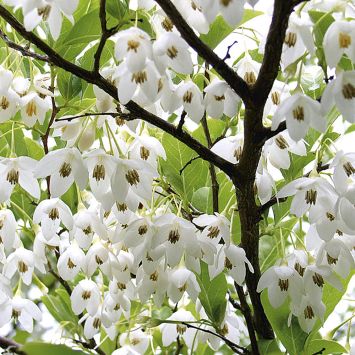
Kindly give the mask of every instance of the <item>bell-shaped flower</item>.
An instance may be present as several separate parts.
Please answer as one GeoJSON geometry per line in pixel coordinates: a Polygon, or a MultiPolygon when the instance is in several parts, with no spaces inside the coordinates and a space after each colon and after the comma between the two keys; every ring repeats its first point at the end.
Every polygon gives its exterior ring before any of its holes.
{"type": "Polygon", "coordinates": [[[355,230],[355,221],[354,216],[355,210],[354,201],[350,200],[346,197],[340,197],[337,203],[338,211],[337,215],[344,224],[344,226],[347,230],[346,232],[350,234],[354,234],[355,230]]]}
{"type": "Polygon", "coordinates": [[[210,215],[204,214],[196,218],[194,218],[193,223],[200,227],[205,227],[201,235],[206,238],[213,240],[217,245],[222,238],[227,245],[231,244],[230,243],[230,222],[225,216],[221,214],[215,213],[215,215],[210,215]]]}
{"type": "Polygon", "coordinates": [[[254,85],[257,79],[258,73],[260,68],[260,64],[252,59],[248,52],[247,51],[245,55],[237,64],[237,72],[245,81],[248,85],[254,85]]]}
{"type": "Polygon", "coordinates": [[[182,104],[189,117],[195,122],[198,123],[202,119],[205,109],[203,102],[203,97],[201,92],[197,85],[192,82],[193,81],[189,81],[182,84],[178,87],[176,92],[178,96],[182,100],[182,104]]]}
{"type": "Polygon", "coordinates": [[[229,24],[230,26],[234,27],[242,20],[244,12],[244,8],[245,0],[227,0],[225,1],[220,1],[219,4],[219,8],[221,13],[224,18],[229,24]]]}
{"type": "MultiPolygon", "coordinates": [[[[125,346],[125,351],[121,353],[121,355],[125,354],[134,355],[143,354],[146,352],[151,340],[151,336],[149,335],[138,326],[133,326],[131,330],[127,333],[120,334],[119,342],[123,349],[125,346]]],[[[115,354],[116,350],[113,354],[115,354]]]]}
{"type": "Polygon", "coordinates": [[[40,310],[36,304],[30,300],[16,296],[12,299],[8,299],[5,303],[1,305],[2,310],[1,312],[0,325],[1,327],[6,324],[10,324],[12,318],[22,326],[25,331],[32,334],[33,328],[33,320],[40,321],[42,318],[42,314],[40,310]]]}
{"type": "Polygon", "coordinates": [[[13,79],[13,75],[11,71],[7,70],[0,66],[0,123],[4,122],[8,120],[14,116],[17,110],[17,106],[19,101],[19,97],[17,93],[10,87],[13,79]]]}
{"type": "MultiPolygon", "coordinates": [[[[167,320],[172,322],[160,324],[160,328],[162,335],[162,340],[163,346],[167,347],[176,341],[178,336],[182,338],[189,349],[193,350],[194,341],[196,334],[196,329],[190,328],[185,324],[181,324],[184,322],[187,323],[196,321],[192,313],[183,309],[179,309],[179,310],[170,316],[167,320]]],[[[195,346],[197,346],[197,342],[195,342],[195,346]]]]}
{"type": "Polygon", "coordinates": [[[5,158],[0,161],[0,202],[4,202],[9,199],[16,184],[18,184],[27,192],[36,199],[40,199],[40,190],[38,182],[33,175],[33,171],[36,163],[38,163],[33,159],[28,157],[22,156],[15,158],[5,158]]]}
{"type": "Polygon", "coordinates": [[[155,102],[158,98],[160,78],[160,75],[153,61],[147,60],[144,68],[136,71],[130,71],[126,62],[121,63],[117,68],[113,77],[117,82],[117,91],[119,100],[122,105],[127,104],[132,99],[133,99],[138,89],[150,103],[155,102]]]}
{"type": "Polygon", "coordinates": [[[298,141],[304,138],[310,126],[318,131],[323,132],[325,131],[327,123],[325,117],[322,116],[320,103],[300,93],[296,93],[285,100],[280,104],[273,117],[271,129],[276,130],[283,118],[286,118],[286,125],[291,139],[298,141]]]}
{"type": "Polygon", "coordinates": [[[268,116],[273,116],[278,107],[284,100],[290,96],[290,89],[287,83],[282,82],[277,80],[275,80],[275,81],[272,88],[264,108],[264,119],[268,116]]]}
{"type": "Polygon", "coordinates": [[[161,35],[158,38],[154,43],[153,48],[154,55],[158,57],[165,67],[169,67],[179,73],[186,74],[191,74],[193,71],[193,66],[190,53],[188,44],[182,39],[180,35],[174,32],[166,32],[161,35]]]}
{"type": "Polygon", "coordinates": [[[319,197],[325,197],[332,198],[336,201],[336,195],[333,187],[329,183],[329,182],[321,177],[303,177],[295,180],[283,187],[277,194],[277,198],[282,198],[294,195],[291,205],[290,212],[300,218],[309,208],[312,211],[313,206],[317,205],[319,197]]]}
{"type": "Polygon", "coordinates": [[[307,153],[305,143],[301,140],[297,142],[291,139],[287,131],[282,133],[280,133],[265,143],[264,150],[268,157],[271,164],[275,167],[279,169],[288,169],[291,163],[290,159],[289,152],[301,156],[305,156],[307,153]]]}
{"type": "Polygon", "coordinates": [[[120,293],[112,294],[108,291],[105,296],[102,308],[103,308],[103,321],[105,324],[118,322],[122,314],[123,314],[126,319],[129,319],[131,304],[130,300],[128,298],[124,293],[120,293]]]}
{"type": "Polygon", "coordinates": [[[129,29],[121,31],[120,30],[116,36],[115,56],[118,61],[122,61],[124,59],[128,70],[132,73],[138,72],[143,70],[146,65],[146,60],[152,58],[152,47],[149,35],[147,33],[136,27],[130,27],[129,29]]]}
{"type": "Polygon", "coordinates": [[[99,307],[96,313],[97,314],[92,315],[88,314],[84,316],[81,320],[82,322],[85,318],[84,329],[84,334],[87,339],[89,339],[93,338],[96,334],[100,332],[102,323],[102,316],[103,318],[101,306],[99,307]]]}
{"type": "MultiPolygon", "coordinates": [[[[324,114],[328,113],[333,106],[335,104],[342,115],[344,119],[351,123],[355,123],[355,119],[354,115],[355,109],[355,70],[351,71],[341,72],[335,76],[337,77],[328,84],[323,93],[321,101],[322,109],[324,114]]],[[[355,27],[354,29],[354,42],[355,40],[355,27]]],[[[355,45],[354,47],[354,54],[355,52],[355,45]]]]}
{"type": "Polygon", "coordinates": [[[232,117],[236,115],[238,103],[240,102],[240,98],[229,86],[226,82],[216,79],[215,78],[204,90],[205,94],[204,101],[206,109],[206,113],[211,117],[216,118],[220,118],[224,114],[229,117],[232,117]]]}
{"type": "Polygon", "coordinates": [[[300,302],[298,306],[296,306],[293,312],[298,318],[299,323],[301,327],[305,332],[310,333],[314,326],[317,319],[323,321],[325,310],[325,306],[321,300],[314,298],[310,295],[303,295],[300,302]]]}
{"type": "Polygon", "coordinates": [[[14,276],[16,272],[18,272],[22,280],[26,285],[30,285],[32,281],[32,276],[34,269],[35,264],[33,252],[22,247],[20,247],[13,252],[7,257],[6,262],[4,266],[3,272],[4,276],[10,279],[14,276]]]}
{"type": "Polygon", "coordinates": [[[235,245],[231,245],[228,247],[226,247],[224,251],[225,255],[225,262],[224,264],[229,274],[234,280],[237,284],[241,286],[244,281],[246,273],[246,264],[250,272],[253,273],[254,271],[253,267],[247,258],[244,249],[241,248],[235,245]]]}
{"type": "Polygon", "coordinates": [[[48,96],[43,98],[39,96],[37,92],[31,92],[20,98],[20,102],[19,103],[21,107],[21,117],[25,124],[29,127],[33,127],[37,120],[41,124],[43,124],[45,119],[46,113],[50,110],[51,106],[51,101],[48,96]]]}
{"type": "Polygon", "coordinates": [[[305,268],[307,267],[308,263],[308,253],[302,250],[293,250],[291,254],[287,255],[287,262],[289,267],[293,267],[299,274],[301,276],[305,275],[304,274],[305,268]]]}
{"type": "Polygon", "coordinates": [[[74,288],[70,297],[73,312],[77,315],[81,313],[86,309],[90,316],[94,316],[98,310],[100,303],[101,298],[101,294],[99,289],[97,285],[94,281],[88,279],[84,279],[79,282],[74,288]]]}
{"type": "Polygon", "coordinates": [[[77,148],[73,147],[74,148],[65,148],[52,151],[46,155],[38,162],[34,173],[35,177],[40,178],[50,176],[50,191],[52,197],[59,197],[67,191],[74,181],[78,184],[78,187],[82,190],[86,187],[88,176],[87,170],[80,152],[77,148]]]}
{"type": "Polygon", "coordinates": [[[14,246],[14,245],[16,238],[16,232],[17,224],[16,220],[12,211],[8,209],[3,209],[5,210],[0,210],[0,244],[3,244],[6,250],[11,250],[14,246]]]}
{"type": "Polygon", "coordinates": [[[243,150],[244,138],[244,134],[236,134],[238,135],[226,137],[222,139],[212,146],[211,151],[217,154],[228,161],[235,164],[239,161],[243,150]]]}
{"type": "Polygon", "coordinates": [[[346,54],[353,63],[355,60],[355,25],[353,21],[337,20],[332,23],[328,28],[323,40],[323,47],[327,64],[331,68],[336,67],[343,55],[346,54]]]}
{"type": "Polygon", "coordinates": [[[85,260],[85,264],[84,271],[87,276],[90,277],[94,274],[98,267],[99,267],[108,261],[108,256],[109,252],[107,248],[100,242],[96,242],[91,246],[86,255],[85,260]]]}
{"type": "Polygon", "coordinates": [[[330,168],[334,168],[333,179],[336,190],[340,195],[344,195],[347,191],[350,184],[351,186],[355,181],[355,153],[345,153],[342,151],[338,151],[334,159],[330,164],[330,168]]]}
{"type": "Polygon", "coordinates": [[[84,252],[78,246],[73,243],[73,244],[66,249],[60,256],[57,263],[58,272],[62,279],[67,280],[73,280],[76,275],[84,268],[85,256],[84,252]]]}
{"type": "Polygon", "coordinates": [[[88,249],[90,246],[93,239],[94,234],[96,233],[100,239],[106,240],[107,236],[107,231],[105,226],[100,220],[96,212],[91,210],[83,209],[77,212],[73,217],[74,221],[74,227],[70,234],[74,237],[78,244],[80,248],[88,249]]]}
{"type": "Polygon", "coordinates": [[[179,302],[185,291],[186,291],[191,299],[195,302],[201,290],[196,278],[195,274],[191,271],[182,267],[181,269],[172,270],[169,276],[169,284],[167,290],[167,294],[170,299],[175,303],[179,302]]]}
{"type": "Polygon", "coordinates": [[[44,237],[48,240],[54,237],[58,230],[61,223],[70,231],[73,227],[73,219],[70,208],[61,200],[57,198],[51,198],[53,199],[44,200],[39,203],[34,212],[33,219],[34,223],[41,224],[42,232],[44,237]]]}
{"type": "Polygon", "coordinates": [[[171,213],[169,213],[158,217],[155,221],[155,225],[158,229],[157,234],[160,244],[164,245],[166,256],[167,264],[172,267],[178,265],[184,253],[198,257],[201,253],[201,249],[197,242],[196,234],[194,225],[190,222],[171,213]]]}
{"type": "Polygon", "coordinates": [[[293,268],[286,266],[273,266],[264,272],[259,280],[257,288],[257,292],[260,292],[267,287],[268,291],[268,296],[270,304],[275,308],[280,307],[284,302],[289,295],[292,300],[297,300],[301,296],[303,287],[302,283],[302,279],[298,272],[293,268]]]}
{"type": "Polygon", "coordinates": [[[275,189],[275,183],[272,177],[272,176],[262,164],[260,160],[256,173],[255,183],[257,191],[257,194],[261,203],[264,204],[270,200],[272,196],[275,189]]]}
{"type": "Polygon", "coordinates": [[[285,68],[286,67],[293,63],[303,55],[306,49],[310,54],[314,54],[315,48],[312,33],[311,34],[312,22],[308,19],[302,18],[295,14],[291,14],[289,21],[288,29],[287,29],[284,41],[282,56],[281,60],[285,68]]]}

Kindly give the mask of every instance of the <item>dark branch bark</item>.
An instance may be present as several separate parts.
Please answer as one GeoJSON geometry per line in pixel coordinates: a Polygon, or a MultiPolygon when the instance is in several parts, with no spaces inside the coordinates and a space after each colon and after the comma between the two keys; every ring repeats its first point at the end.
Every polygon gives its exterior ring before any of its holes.
{"type": "Polygon", "coordinates": [[[11,353],[11,352],[20,355],[26,355],[26,352],[22,351],[21,348],[22,345],[10,339],[0,336],[0,348],[4,349],[11,353]]]}
{"type": "Polygon", "coordinates": [[[212,49],[199,39],[191,28],[170,0],[155,0],[169,17],[176,27],[184,39],[197,53],[201,57],[216,70],[216,71],[230,86],[242,99],[245,103],[250,100],[250,91],[249,87],[245,81],[215,53],[212,49]]]}
{"type": "MultiPolygon", "coordinates": [[[[116,87],[97,73],[86,70],[66,60],[62,57],[48,45],[32,32],[28,32],[7,9],[0,4],[0,16],[6,20],[21,36],[35,45],[48,56],[50,63],[69,72],[90,83],[95,84],[115,99],[118,100],[117,90],[116,87]]],[[[177,127],[147,111],[134,102],[132,100],[124,106],[131,112],[121,115],[122,118],[129,120],[141,119],[155,126],[172,135],[198,153],[202,159],[211,162],[231,177],[234,170],[234,165],[212,152],[206,147],[195,139],[189,134],[183,130],[179,131],[177,127]]]]}

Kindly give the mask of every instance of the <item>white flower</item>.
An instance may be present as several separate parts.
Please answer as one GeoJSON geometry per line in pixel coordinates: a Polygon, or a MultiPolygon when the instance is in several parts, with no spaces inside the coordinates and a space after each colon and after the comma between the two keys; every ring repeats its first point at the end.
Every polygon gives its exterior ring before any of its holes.
{"type": "Polygon", "coordinates": [[[329,67],[332,68],[336,67],[344,53],[348,56],[351,61],[355,62],[355,25],[354,21],[347,22],[343,20],[339,20],[333,22],[328,28],[323,40],[323,45],[326,61],[329,67]]]}
{"type": "Polygon", "coordinates": [[[191,74],[193,71],[193,66],[190,53],[188,44],[182,39],[180,35],[174,32],[165,32],[154,42],[153,49],[154,53],[164,65],[166,67],[170,67],[174,70],[179,73],[186,74],[191,74]]]}
{"type": "Polygon", "coordinates": [[[72,292],[70,299],[71,299],[72,308],[73,312],[77,315],[81,313],[86,309],[90,316],[94,316],[99,308],[101,296],[100,291],[96,283],[92,280],[84,279],[79,282],[75,287],[72,292]]]}
{"type": "Polygon", "coordinates": [[[29,333],[32,333],[33,329],[33,320],[40,321],[42,318],[42,314],[40,310],[36,304],[30,300],[15,296],[13,299],[9,299],[8,301],[1,305],[2,310],[1,314],[0,323],[0,327],[10,323],[12,317],[19,322],[23,329],[29,333]]]}
{"type": "Polygon", "coordinates": [[[195,302],[201,290],[196,278],[195,274],[191,271],[187,269],[181,269],[183,268],[171,271],[169,278],[169,284],[167,290],[168,297],[175,303],[179,302],[185,291],[187,292],[191,299],[195,302]]]}
{"type": "Polygon", "coordinates": [[[97,268],[102,266],[102,265],[108,261],[108,257],[109,252],[107,248],[100,242],[97,242],[91,246],[86,255],[85,262],[85,274],[89,277],[93,275],[97,268]]]}
{"type": "Polygon", "coordinates": [[[260,64],[252,59],[247,51],[245,55],[237,64],[237,73],[245,80],[247,84],[252,85],[254,85],[256,81],[258,74],[260,66],[260,64]]]}
{"type": "Polygon", "coordinates": [[[309,54],[314,54],[315,48],[311,31],[312,24],[310,20],[302,18],[295,14],[291,14],[287,31],[285,37],[283,48],[282,59],[283,66],[286,67],[294,62],[303,55],[306,49],[311,53],[309,54]]]}
{"type": "Polygon", "coordinates": [[[0,66],[0,123],[4,122],[8,120],[14,116],[17,110],[17,106],[19,99],[19,97],[15,91],[10,87],[13,79],[13,75],[11,71],[7,70],[0,66]]]}
{"type": "Polygon", "coordinates": [[[58,260],[57,266],[59,275],[65,280],[73,280],[80,270],[83,269],[85,259],[85,255],[83,251],[79,247],[74,244],[70,245],[60,256],[58,260]]]}
{"type": "Polygon", "coordinates": [[[286,266],[273,266],[264,272],[259,280],[257,288],[257,292],[260,292],[267,287],[268,291],[268,297],[271,305],[275,308],[280,307],[284,302],[288,295],[290,296],[292,300],[297,300],[301,296],[303,287],[302,286],[302,281],[301,277],[298,272],[294,269],[290,267],[286,266]]]}
{"type": "MultiPolygon", "coordinates": [[[[344,119],[351,123],[355,123],[355,114],[354,116],[355,108],[355,70],[351,71],[341,72],[336,76],[336,79],[331,81],[327,86],[324,91],[321,100],[322,110],[324,114],[328,113],[329,111],[335,103],[337,107],[341,113],[344,119]]],[[[354,42],[355,40],[355,35],[354,36],[354,42]]],[[[354,51],[355,53],[355,46],[354,51]]]]}
{"type": "Polygon", "coordinates": [[[201,235],[206,238],[213,240],[217,245],[222,237],[228,247],[230,243],[230,222],[225,216],[221,214],[215,213],[215,215],[210,215],[204,214],[196,218],[194,218],[193,223],[201,227],[205,227],[201,235]]]}
{"type": "Polygon", "coordinates": [[[51,176],[50,186],[51,197],[59,197],[65,193],[70,187],[74,181],[78,184],[78,186],[82,191],[86,186],[88,178],[88,173],[80,152],[77,148],[64,148],[62,149],[54,150],[45,155],[38,163],[34,172],[35,177],[42,177],[51,176]]]}
{"type": "Polygon", "coordinates": [[[84,334],[87,339],[89,339],[93,338],[95,334],[97,334],[100,330],[102,323],[102,311],[100,306],[95,314],[93,315],[88,314],[87,318],[86,316],[86,319],[84,315],[85,320],[84,329],[84,334]]]}
{"type": "Polygon", "coordinates": [[[4,210],[0,210],[0,234],[1,244],[3,244],[6,250],[9,250],[13,248],[16,238],[16,233],[17,223],[13,213],[11,210],[6,209],[4,210]]]}
{"type": "Polygon", "coordinates": [[[43,124],[45,119],[46,114],[51,107],[51,101],[49,97],[42,98],[35,92],[31,92],[26,95],[20,98],[21,113],[21,117],[25,124],[32,128],[37,121],[41,124],[43,124]]]}
{"type": "Polygon", "coordinates": [[[120,335],[119,342],[122,347],[126,347],[125,351],[121,353],[116,353],[116,351],[112,354],[116,355],[120,354],[125,355],[125,354],[129,355],[133,355],[144,354],[148,348],[151,337],[139,327],[133,326],[132,331],[131,329],[128,333],[124,333],[120,335]]]}
{"type": "Polygon", "coordinates": [[[225,116],[231,117],[235,116],[237,110],[237,106],[240,101],[239,97],[229,86],[226,82],[216,79],[215,79],[204,89],[205,95],[204,101],[206,108],[206,113],[210,116],[214,118],[220,118],[224,112],[225,116]]]}
{"type": "Polygon", "coordinates": [[[280,104],[273,117],[271,129],[275,131],[283,118],[286,118],[286,125],[291,139],[298,141],[304,138],[310,126],[321,132],[325,131],[327,122],[321,113],[321,107],[320,103],[300,93],[296,93],[285,100],[280,104]]]}
{"type": "Polygon", "coordinates": [[[261,203],[264,204],[270,200],[275,189],[275,183],[271,175],[267,170],[267,169],[262,166],[263,165],[259,163],[256,173],[255,184],[256,182],[257,193],[261,203]]]}
{"type": "MultiPolygon", "coordinates": [[[[177,337],[180,336],[182,337],[185,343],[188,348],[194,350],[192,348],[194,340],[196,333],[196,329],[190,328],[179,322],[194,322],[195,318],[193,316],[190,312],[183,309],[180,309],[172,315],[166,320],[171,321],[175,321],[177,324],[171,323],[165,323],[160,326],[162,337],[163,346],[167,347],[176,341],[177,337]]],[[[195,346],[197,346],[197,342],[195,342],[195,346]]]]}
{"type": "Polygon", "coordinates": [[[130,27],[129,29],[117,32],[119,33],[116,36],[115,55],[117,60],[121,61],[124,59],[128,70],[132,73],[141,71],[145,68],[146,64],[146,60],[152,58],[152,47],[149,35],[145,32],[135,27],[130,27]]]}
{"type": "Polygon", "coordinates": [[[17,271],[23,281],[26,285],[30,285],[32,281],[32,276],[34,269],[35,264],[33,252],[22,247],[17,249],[7,257],[3,272],[5,277],[11,279],[17,271]]]}
{"type": "Polygon", "coordinates": [[[180,85],[177,89],[177,94],[180,98],[182,100],[182,104],[189,117],[195,122],[198,123],[202,119],[205,109],[203,103],[203,97],[201,92],[197,85],[192,82],[191,80],[180,85]]]}
{"type": "Polygon", "coordinates": [[[228,271],[229,275],[231,275],[234,280],[237,284],[241,286],[244,281],[246,273],[246,264],[250,272],[253,273],[254,271],[253,267],[247,258],[244,249],[241,248],[234,245],[230,245],[229,247],[225,248],[224,252],[225,254],[225,262],[224,264],[228,271]]]}
{"type": "Polygon", "coordinates": [[[219,1],[219,8],[222,15],[230,25],[230,26],[235,27],[242,19],[244,12],[244,8],[245,0],[227,0],[225,1],[219,1]]]}
{"type": "Polygon", "coordinates": [[[236,164],[239,160],[241,156],[243,148],[244,140],[244,134],[237,134],[237,135],[224,138],[217,142],[211,149],[214,153],[220,156],[230,162],[236,164]]]}
{"type": "Polygon", "coordinates": [[[52,199],[44,200],[39,203],[34,212],[33,219],[34,223],[41,224],[42,231],[43,235],[48,241],[54,237],[57,232],[61,222],[70,231],[73,227],[73,219],[70,208],[61,200],[57,198],[52,199]]]}
{"type": "Polygon", "coordinates": [[[352,186],[355,181],[355,153],[345,153],[342,151],[338,151],[334,159],[330,164],[330,168],[334,168],[333,179],[336,190],[339,194],[343,195],[347,192],[348,188],[352,186]]]}
{"type": "Polygon", "coordinates": [[[0,161],[0,202],[4,202],[9,199],[16,184],[18,184],[26,191],[32,196],[36,199],[40,199],[40,190],[38,182],[33,175],[33,171],[36,163],[38,163],[33,159],[28,157],[23,156],[15,158],[5,158],[0,161]]]}

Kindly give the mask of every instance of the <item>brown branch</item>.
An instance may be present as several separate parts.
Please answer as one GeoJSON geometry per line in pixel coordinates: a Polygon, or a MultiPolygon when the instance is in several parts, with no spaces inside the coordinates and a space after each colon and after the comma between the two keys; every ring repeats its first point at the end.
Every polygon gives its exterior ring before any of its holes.
{"type": "Polygon", "coordinates": [[[50,63],[50,61],[48,57],[31,51],[25,47],[22,46],[10,40],[6,34],[0,29],[0,38],[2,38],[8,47],[20,52],[23,56],[30,57],[34,58],[35,59],[49,63],[50,63]]]}
{"type": "Polygon", "coordinates": [[[64,117],[58,118],[55,120],[56,122],[61,121],[67,121],[69,122],[75,119],[80,118],[94,116],[110,116],[114,118],[120,116],[121,114],[117,112],[95,112],[91,113],[87,113],[74,116],[64,117]]]}
{"type": "MultiPolygon", "coordinates": [[[[27,32],[23,26],[4,6],[0,5],[0,16],[24,38],[38,47],[41,51],[45,53],[54,65],[67,71],[91,84],[95,84],[111,96],[118,101],[117,88],[111,83],[95,72],[91,72],[76,65],[68,61],[62,57],[54,50],[42,40],[32,32],[27,32]]],[[[230,177],[233,173],[236,167],[226,160],[214,153],[198,141],[185,131],[178,131],[176,126],[147,111],[134,102],[131,101],[124,106],[131,112],[120,115],[123,119],[130,120],[141,119],[159,128],[173,136],[191,148],[205,160],[211,162],[223,171],[230,177]]]]}
{"type": "Polygon", "coordinates": [[[27,353],[21,350],[22,345],[12,340],[5,337],[0,336],[0,347],[10,353],[12,352],[13,353],[20,355],[26,355],[27,353]]]}
{"type": "Polygon", "coordinates": [[[182,175],[183,172],[187,167],[188,166],[191,164],[192,164],[192,162],[198,159],[200,159],[200,156],[197,156],[192,158],[179,170],[179,174],[182,175]]]}
{"type": "Polygon", "coordinates": [[[245,102],[250,101],[250,90],[248,84],[230,67],[208,46],[199,38],[188,24],[174,5],[170,0],[155,0],[169,17],[174,24],[184,40],[195,50],[200,57],[201,57],[216,70],[216,71],[230,86],[242,99],[245,102]]]}
{"type": "Polygon", "coordinates": [[[250,340],[251,344],[252,352],[253,355],[258,355],[260,354],[256,337],[251,311],[246,299],[244,292],[243,287],[238,285],[237,283],[234,283],[237,291],[240,302],[240,308],[246,322],[250,340]]]}
{"type": "Polygon", "coordinates": [[[252,88],[253,100],[260,106],[264,106],[279,71],[279,68],[284,41],[290,15],[296,3],[295,1],[287,0],[275,0],[273,14],[271,23],[267,37],[265,47],[263,60],[256,83],[252,88]]]}

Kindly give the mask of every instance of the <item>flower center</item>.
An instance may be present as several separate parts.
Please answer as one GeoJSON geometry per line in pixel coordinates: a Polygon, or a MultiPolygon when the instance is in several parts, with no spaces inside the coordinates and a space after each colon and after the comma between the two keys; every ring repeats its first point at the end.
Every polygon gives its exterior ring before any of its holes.
{"type": "Polygon", "coordinates": [[[351,99],[355,98],[355,87],[350,83],[346,83],[348,84],[343,85],[342,89],[342,93],[345,99],[351,99]]]}
{"type": "Polygon", "coordinates": [[[96,254],[95,256],[95,260],[98,265],[102,265],[103,264],[103,260],[99,257],[100,256],[96,254]]]}
{"type": "Polygon", "coordinates": [[[274,105],[279,105],[280,103],[280,93],[276,91],[274,92],[272,92],[271,97],[272,101],[274,105]]]}
{"type": "Polygon", "coordinates": [[[134,185],[136,186],[140,181],[140,178],[138,173],[137,170],[133,169],[132,170],[128,170],[128,171],[125,176],[126,178],[126,179],[131,186],[134,185]]]}
{"type": "Polygon", "coordinates": [[[66,162],[64,162],[61,166],[59,170],[59,172],[60,176],[64,178],[69,176],[71,173],[72,169],[70,164],[66,162]]]}
{"type": "Polygon", "coordinates": [[[218,333],[222,335],[223,336],[225,336],[229,333],[229,329],[227,323],[225,323],[222,329],[220,329],[218,333]]]}
{"type": "Polygon", "coordinates": [[[105,178],[105,169],[104,165],[100,164],[98,164],[94,167],[92,177],[96,179],[96,181],[104,180],[105,178]]]}
{"type": "Polygon", "coordinates": [[[254,72],[252,71],[248,72],[246,72],[244,76],[244,80],[245,80],[247,84],[251,85],[255,84],[256,80],[256,76],[254,72]]]}
{"type": "Polygon", "coordinates": [[[44,19],[42,20],[47,20],[50,13],[51,7],[52,6],[48,5],[37,9],[37,11],[38,15],[42,17],[44,19]]]}
{"type": "Polygon", "coordinates": [[[134,51],[136,54],[140,45],[140,42],[135,40],[129,40],[127,43],[127,51],[134,51]]]}
{"type": "Polygon", "coordinates": [[[120,304],[116,304],[114,308],[113,309],[114,311],[118,311],[121,307],[120,304]]]}
{"type": "Polygon", "coordinates": [[[119,212],[125,212],[128,208],[127,204],[125,203],[117,203],[116,206],[117,204],[117,208],[119,212]]]}
{"type": "Polygon", "coordinates": [[[88,300],[91,296],[91,291],[87,290],[86,290],[82,292],[82,297],[84,300],[88,300]]]}
{"type": "Polygon", "coordinates": [[[215,100],[218,102],[225,100],[225,95],[217,96],[219,95],[214,95],[215,100]]]}
{"type": "Polygon", "coordinates": [[[180,335],[184,334],[186,332],[187,328],[186,326],[180,325],[177,324],[176,327],[177,333],[180,335]]]}
{"type": "Polygon", "coordinates": [[[351,36],[349,34],[342,32],[340,32],[338,38],[339,47],[342,48],[348,48],[351,44],[351,36]]]}
{"type": "Polygon", "coordinates": [[[92,232],[92,230],[91,225],[88,225],[88,226],[83,229],[82,228],[83,233],[87,236],[91,234],[92,232]]]}
{"type": "Polygon", "coordinates": [[[26,106],[26,113],[29,117],[36,116],[37,114],[37,107],[35,102],[33,101],[35,100],[31,100],[26,106]]]}
{"type": "Polygon", "coordinates": [[[126,289],[126,285],[123,283],[117,282],[117,286],[120,291],[121,289],[121,291],[126,289]]]}
{"type": "Polygon", "coordinates": [[[292,111],[294,119],[296,119],[298,121],[304,121],[304,108],[302,106],[298,106],[292,111]]]}
{"type": "Polygon", "coordinates": [[[319,287],[322,287],[324,285],[324,281],[323,277],[319,274],[318,273],[314,273],[314,275],[312,277],[314,284],[315,284],[319,287]]]}
{"type": "Polygon", "coordinates": [[[26,263],[22,261],[19,261],[18,264],[18,271],[21,273],[26,273],[28,271],[28,267],[26,263]]]}
{"type": "Polygon", "coordinates": [[[289,47],[294,47],[297,41],[297,34],[293,32],[288,32],[285,37],[284,43],[289,47]]]}
{"type": "Polygon", "coordinates": [[[56,208],[52,208],[49,213],[48,216],[50,219],[55,220],[55,219],[59,219],[59,210],[56,208]]]}
{"type": "Polygon", "coordinates": [[[19,177],[19,171],[15,169],[11,169],[7,174],[6,180],[12,185],[16,185],[14,184],[18,183],[19,177]]]}
{"type": "Polygon", "coordinates": [[[5,110],[9,107],[10,103],[8,99],[6,98],[8,97],[2,96],[0,103],[1,108],[4,110],[5,110]]]}
{"type": "Polygon", "coordinates": [[[299,273],[300,276],[303,276],[304,274],[305,268],[303,267],[297,262],[294,266],[295,270],[299,273]]]}
{"type": "Polygon", "coordinates": [[[187,288],[187,283],[185,282],[182,286],[177,289],[181,292],[185,292],[187,288]]]}
{"type": "Polygon", "coordinates": [[[234,267],[233,266],[229,258],[227,257],[225,257],[224,265],[226,269],[227,268],[229,270],[230,270],[234,267]]]}
{"type": "Polygon", "coordinates": [[[140,149],[140,155],[143,160],[148,160],[148,159],[150,155],[150,151],[146,148],[143,146],[141,146],[140,149]]]}
{"type": "Polygon", "coordinates": [[[148,230],[148,226],[145,224],[140,226],[139,226],[138,230],[138,234],[142,236],[142,235],[146,234],[148,230]]]}
{"type": "Polygon", "coordinates": [[[132,340],[130,341],[133,346],[134,346],[138,345],[141,341],[141,340],[137,338],[132,338],[134,339],[130,339],[132,340]]]}
{"type": "Polygon", "coordinates": [[[307,190],[305,196],[306,203],[312,205],[312,204],[315,205],[317,197],[317,191],[312,189],[311,190],[307,190]]]}
{"type": "Polygon", "coordinates": [[[314,318],[314,312],[311,306],[308,305],[304,310],[304,315],[305,319],[310,319],[314,318]]]}
{"type": "Polygon", "coordinates": [[[188,90],[188,91],[185,92],[183,96],[183,101],[186,103],[190,103],[192,102],[193,94],[192,92],[188,90]]]}
{"type": "Polygon", "coordinates": [[[12,312],[12,316],[15,320],[16,319],[21,315],[21,310],[19,310],[13,309],[12,312]]]}
{"type": "Polygon", "coordinates": [[[226,7],[230,4],[232,0],[220,0],[221,5],[225,6],[226,7]]]}
{"type": "Polygon", "coordinates": [[[329,265],[333,265],[331,264],[335,265],[338,261],[338,258],[335,258],[331,257],[327,252],[327,261],[329,265]]]}
{"type": "Polygon", "coordinates": [[[101,321],[100,318],[95,318],[93,322],[93,326],[95,329],[99,329],[101,325],[101,321]]]}
{"type": "Polygon", "coordinates": [[[74,262],[70,259],[72,258],[68,258],[67,265],[69,269],[74,269],[72,268],[76,267],[76,263],[75,265],[74,262]]]}
{"type": "Polygon", "coordinates": [[[216,226],[210,226],[208,229],[209,233],[206,235],[210,238],[213,239],[217,237],[219,235],[220,231],[218,227],[216,226]]]}
{"type": "Polygon", "coordinates": [[[178,53],[178,49],[174,46],[171,46],[171,47],[167,49],[167,54],[170,59],[172,59],[176,58],[178,53]]]}
{"type": "Polygon", "coordinates": [[[285,280],[279,279],[278,284],[280,288],[281,291],[287,291],[289,287],[289,280],[287,279],[285,280]]]}
{"type": "Polygon", "coordinates": [[[180,237],[179,231],[176,229],[169,231],[168,241],[173,244],[174,244],[179,241],[180,237]]]}
{"type": "Polygon", "coordinates": [[[334,221],[335,217],[332,213],[328,212],[326,212],[326,216],[329,220],[330,221],[334,221]]]}
{"type": "Polygon", "coordinates": [[[349,162],[345,162],[347,163],[343,164],[343,168],[347,176],[349,177],[353,174],[355,173],[355,169],[351,163],[349,162]]]}
{"type": "Polygon", "coordinates": [[[147,81],[147,75],[146,71],[142,70],[144,71],[137,72],[132,74],[131,81],[136,83],[137,84],[142,84],[147,81]]]}
{"type": "Polygon", "coordinates": [[[158,279],[158,272],[156,271],[150,275],[150,280],[154,281],[155,283],[158,279]]]}
{"type": "Polygon", "coordinates": [[[242,153],[242,147],[240,146],[236,149],[235,150],[233,156],[235,157],[237,161],[239,161],[241,157],[242,153]]]}
{"type": "Polygon", "coordinates": [[[288,148],[289,146],[288,142],[285,139],[282,135],[280,135],[275,138],[275,141],[278,147],[283,150],[284,149],[288,148]]]}
{"type": "Polygon", "coordinates": [[[163,21],[161,23],[162,27],[168,32],[171,32],[173,29],[173,24],[169,18],[167,17],[165,17],[163,21]]]}

